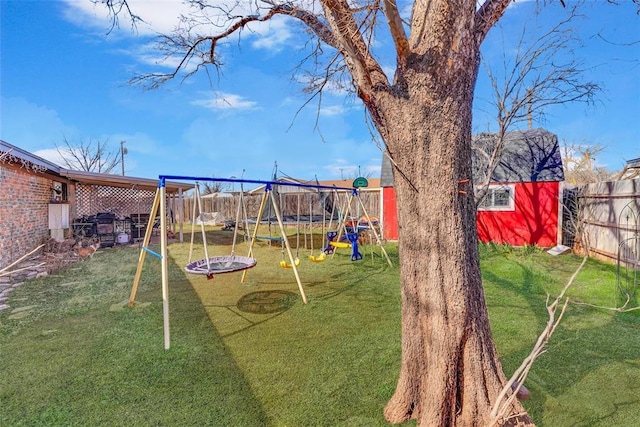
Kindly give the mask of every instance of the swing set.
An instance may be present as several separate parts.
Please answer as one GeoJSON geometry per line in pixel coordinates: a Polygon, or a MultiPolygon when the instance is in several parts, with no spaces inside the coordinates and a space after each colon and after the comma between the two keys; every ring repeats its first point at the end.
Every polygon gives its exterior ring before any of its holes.
{"type": "MultiPolygon", "coordinates": [[[[185,266],[186,273],[206,275],[210,280],[217,274],[236,272],[242,271],[241,283],[245,282],[248,270],[256,266],[257,261],[254,257],[254,244],[259,239],[258,230],[266,206],[270,202],[276,217],[281,237],[283,256],[280,266],[293,271],[303,301],[306,305],[307,300],[297,268],[300,264],[299,252],[300,242],[300,200],[298,204],[297,219],[296,255],[295,257],[286,233],[283,219],[279,204],[273,191],[273,186],[289,186],[319,190],[324,189],[350,192],[346,212],[348,212],[353,200],[357,199],[368,221],[372,223],[358,194],[358,188],[334,187],[297,183],[284,183],[280,182],[224,178],[211,178],[180,176],[161,175],[149,219],[150,223],[146,230],[142,245],[128,306],[133,307],[147,252],[161,260],[162,293],[164,328],[164,349],[170,348],[168,259],[167,250],[167,205],[165,181],[170,180],[187,180],[196,182],[195,191],[198,209],[203,211],[197,182],[206,181],[226,183],[255,184],[266,185],[261,201],[255,227],[249,240],[249,248],[247,256],[239,256],[235,254],[236,239],[240,221],[240,211],[242,204],[242,197],[237,209],[231,255],[209,256],[204,224],[200,223],[204,247],[204,259],[191,261],[195,231],[192,229],[189,263],[185,266]],[[153,222],[159,213],[160,221],[160,253],[155,252],[149,248],[153,222]],[[284,257],[286,252],[288,262],[284,257]]],[[[315,262],[323,262],[326,258],[326,248],[317,256],[313,256],[313,229],[312,231],[312,253],[308,260],[315,262]]],[[[377,242],[390,266],[392,264],[382,245],[379,235],[372,226],[377,242]]],[[[348,234],[343,220],[337,233],[338,241],[342,233],[348,234]]],[[[350,244],[357,251],[357,239],[350,244]]],[[[323,212],[322,230],[324,235],[325,216],[323,212]]],[[[245,213],[245,222],[247,232],[249,222],[245,213]]],[[[195,218],[196,203],[194,203],[193,217],[195,218]]]]}
{"type": "MultiPolygon", "coordinates": [[[[337,231],[328,231],[326,234],[327,241],[323,250],[324,255],[330,254],[334,256],[338,248],[351,248],[351,261],[363,260],[363,256],[359,251],[359,241],[361,236],[361,232],[368,230],[374,237],[389,265],[393,265],[381,242],[381,238],[375,226],[378,224],[378,219],[369,215],[364,204],[359,196],[358,188],[367,186],[369,182],[364,178],[357,178],[353,183],[353,189],[345,200],[343,207],[339,210],[338,227],[337,231]],[[354,200],[358,200],[356,206],[357,210],[362,212],[362,215],[352,216],[354,212],[353,206],[354,200]]],[[[335,202],[332,206],[332,219],[335,206],[335,202]]],[[[337,199],[337,192],[334,197],[337,199]]],[[[329,227],[331,230],[331,221],[329,227]]],[[[370,243],[372,243],[370,234],[370,243]]]]}

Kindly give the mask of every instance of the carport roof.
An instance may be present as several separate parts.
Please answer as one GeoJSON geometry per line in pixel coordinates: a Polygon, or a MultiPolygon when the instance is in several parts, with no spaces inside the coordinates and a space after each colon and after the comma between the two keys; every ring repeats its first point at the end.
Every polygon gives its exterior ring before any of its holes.
{"type": "MultiPolygon", "coordinates": [[[[154,191],[158,187],[159,179],[154,179],[108,174],[71,170],[60,168],[60,175],[74,181],[77,181],[84,184],[110,186],[114,187],[131,188],[154,191]]],[[[166,191],[170,193],[176,193],[181,189],[185,191],[192,189],[194,185],[187,183],[170,181],[166,181],[165,184],[166,191]]]]}
{"type": "MultiPolygon", "coordinates": [[[[133,188],[153,191],[158,187],[159,179],[153,179],[82,171],[65,169],[56,164],[20,148],[5,141],[0,140],[0,153],[9,153],[14,158],[22,159],[45,169],[47,173],[65,178],[85,184],[92,185],[99,185],[126,188],[133,188]]],[[[171,181],[165,181],[165,188],[168,193],[176,193],[181,189],[185,191],[193,188],[193,184],[171,181]]]]}

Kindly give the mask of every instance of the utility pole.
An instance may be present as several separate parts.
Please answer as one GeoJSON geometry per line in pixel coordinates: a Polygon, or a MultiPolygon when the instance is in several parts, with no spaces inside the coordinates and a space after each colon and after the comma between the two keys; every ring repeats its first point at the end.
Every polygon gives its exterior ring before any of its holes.
{"type": "Polygon", "coordinates": [[[128,152],[124,145],[126,141],[122,140],[124,141],[120,141],[121,149],[121,158],[122,176],[126,175],[125,174],[125,169],[124,162],[125,154],[129,153],[128,152]]]}

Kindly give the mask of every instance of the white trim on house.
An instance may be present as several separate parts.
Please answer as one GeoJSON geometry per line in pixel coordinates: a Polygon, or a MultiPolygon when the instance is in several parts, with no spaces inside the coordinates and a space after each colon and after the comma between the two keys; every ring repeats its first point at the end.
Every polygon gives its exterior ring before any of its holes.
{"type": "Polygon", "coordinates": [[[562,245],[563,239],[563,229],[564,225],[563,222],[564,196],[563,198],[564,193],[565,185],[563,181],[558,182],[558,191],[557,195],[558,199],[558,213],[557,240],[556,245],[562,245]]]}
{"type": "Polygon", "coordinates": [[[482,200],[477,207],[478,211],[515,211],[515,184],[489,184],[486,195],[482,200]]]}

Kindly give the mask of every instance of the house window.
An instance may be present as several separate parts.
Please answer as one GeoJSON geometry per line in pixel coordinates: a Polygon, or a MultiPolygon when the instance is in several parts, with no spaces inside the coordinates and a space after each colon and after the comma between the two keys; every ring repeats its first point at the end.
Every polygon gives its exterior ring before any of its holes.
{"type": "Polygon", "coordinates": [[[499,186],[489,186],[486,195],[480,202],[478,206],[478,210],[505,211],[510,211],[514,210],[515,185],[501,185],[499,186]]]}
{"type": "Polygon", "coordinates": [[[67,189],[67,185],[68,184],[54,181],[52,184],[52,190],[51,201],[54,203],[66,202],[68,199],[67,189]]]}

